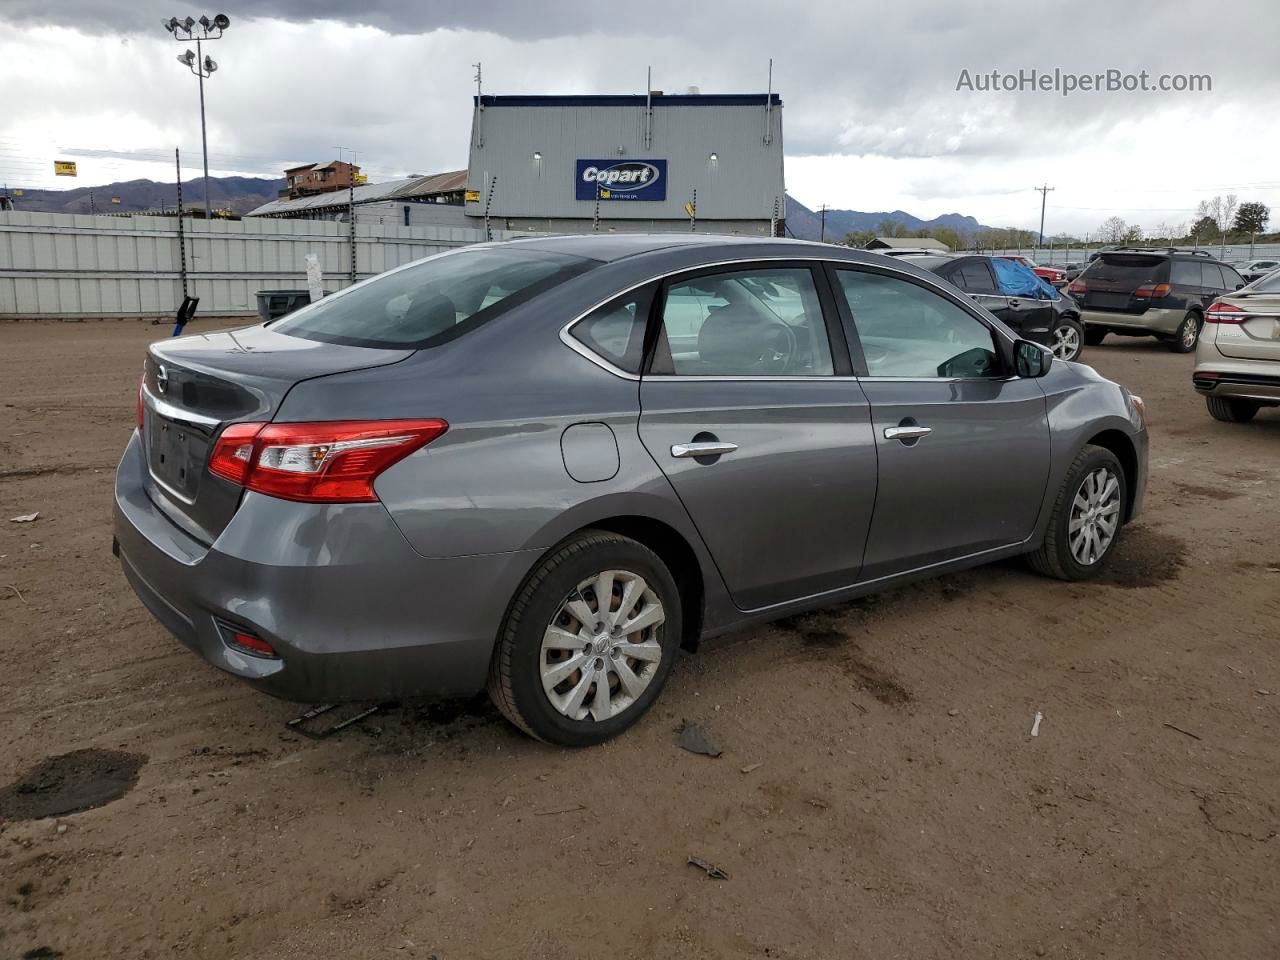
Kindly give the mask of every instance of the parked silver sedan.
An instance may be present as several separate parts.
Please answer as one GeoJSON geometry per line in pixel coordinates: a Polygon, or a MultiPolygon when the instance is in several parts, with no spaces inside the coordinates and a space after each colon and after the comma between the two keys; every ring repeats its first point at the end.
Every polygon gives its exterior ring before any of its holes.
{"type": "Polygon", "coordinates": [[[1266,275],[1243,288],[1218,298],[1206,311],[1204,327],[1197,343],[1193,385],[1205,398],[1210,416],[1228,422],[1246,422],[1253,419],[1261,408],[1280,406],[1280,271],[1266,275]]]}
{"type": "Polygon", "coordinates": [[[1142,502],[1148,448],[1141,401],[1119,386],[1016,335],[958,290],[929,272],[878,256],[814,243],[699,236],[556,237],[468,247],[397,268],[268,324],[159,342],[147,351],[136,425],[118,470],[115,497],[116,548],[127,580],[158,621],[211,663],[275,695],[308,701],[469,695],[485,687],[512,722],[539,739],[570,746],[597,743],[630,727],[658,697],[682,644],[919,579],[1023,553],[1040,572],[1071,581],[1096,575],[1142,502]]]}

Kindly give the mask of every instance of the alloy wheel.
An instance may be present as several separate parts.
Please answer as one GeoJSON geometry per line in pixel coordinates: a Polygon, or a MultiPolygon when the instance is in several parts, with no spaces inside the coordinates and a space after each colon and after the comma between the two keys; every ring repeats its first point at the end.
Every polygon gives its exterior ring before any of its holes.
{"type": "Polygon", "coordinates": [[[656,632],[666,619],[661,599],[639,574],[624,570],[605,570],[583,581],[562,602],[544,632],[539,659],[542,687],[555,710],[572,720],[601,722],[626,710],[641,696],[656,676],[663,654],[656,632]]]}
{"type": "Polygon", "coordinates": [[[1104,556],[1113,542],[1119,526],[1120,502],[1120,481],[1109,467],[1101,466],[1087,474],[1077,491],[1073,500],[1068,528],[1069,544],[1073,558],[1084,566],[1092,566],[1104,556]]]}
{"type": "Polygon", "coordinates": [[[1199,330],[1199,324],[1194,317],[1188,317],[1183,326],[1181,338],[1183,347],[1189,350],[1195,347],[1198,338],[1199,330]]]}
{"type": "Polygon", "coordinates": [[[1081,336],[1077,328],[1069,324],[1062,324],[1053,331],[1053,343],[1051,348],[1055,358],[1060,360],[1071,361],[1079,354],[1081,347],[1081,336]]]}

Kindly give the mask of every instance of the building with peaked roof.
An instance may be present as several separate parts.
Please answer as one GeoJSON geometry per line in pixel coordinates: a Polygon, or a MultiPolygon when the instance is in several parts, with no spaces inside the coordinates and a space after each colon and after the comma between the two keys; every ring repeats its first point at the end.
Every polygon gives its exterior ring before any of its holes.
{"type": "Polygon", "coordinates": [[[282,197],[259,206],[246,215],[300,219],[347,220],[352,199],[357,207],[357,221],[386,223],[399,222],[406,226],[427,223],[468,224],[460,211],[468,173],[460,170],[431,175],[405,178],[377,184],[367,184],[336,192],[319,193],[295,198],[282,197]],[[420,206],[429,207],[453,206],[457,210],[441,212],[415,209],[420,206]]]}

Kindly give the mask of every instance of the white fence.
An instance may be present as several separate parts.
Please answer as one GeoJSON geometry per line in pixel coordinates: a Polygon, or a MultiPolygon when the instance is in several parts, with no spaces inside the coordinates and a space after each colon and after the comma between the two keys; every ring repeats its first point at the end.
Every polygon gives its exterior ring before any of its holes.
{"type": "MultiPolygon", "coordinates": [[[[180,243],[177,217],[122,217],[16,212],[0,212],[0,319],[172,316],[183,299],[182,268],[185,259],[188,294],[200,298],[199,316],[256,315],[256,292],[265,289],[305,289],[305,256],[313,252],[319,256],[326,290],[336,290],[351,283],[352,247],[349,225],[338,222],[252,218],[235,221],[185,219],[180,243]]],[[[355,243],[356,275],[361,279],[439,251],[484,240],[483,229],[451,226],[362,225],[357,221],[355,243]]],[[[494,231],[495,240],[509,235],[494,231]]]]}

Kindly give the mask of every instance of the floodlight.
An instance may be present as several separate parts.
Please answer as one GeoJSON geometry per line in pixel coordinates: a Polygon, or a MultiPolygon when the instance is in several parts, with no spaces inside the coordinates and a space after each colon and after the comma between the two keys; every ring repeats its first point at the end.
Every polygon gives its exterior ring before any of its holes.
{"type": "Polygon", "coordinates": [[[172,17],[162,21],[162,24],[167,31],[171,33],[174,31],[179,22],[176,17],[172,17]]]}
{"type": "Polygon", "coordinates": [[[190,68],[195,61],[196,57],[195,53],[189,49],[183,54],[177,56],[177,60],[190,68]]]}
{"type": "Polygon", "coordinates": [[[211,74],[217,70],[217,63],[210,57],[206,55],[204,62],[204,69],[207,74],[211,74]]]}
{"type": "Polygon", "coordinates": [[[220,30],[224,30],[228,28],[230,24],[229,18],[224,14],[217,14],[213,20],[214,26],[220,30]]]}
{"type": "Polygon", "coordinates": [[[202,15],[198,21],[203,28],[208,31],[212,25],[207,15],[202,15]]]}
{"type": "Polygon", "coordinates": [[[192,17],[188,16],[182,23],[184,28],[188,33],[192,30],[196,22],[192,17]]]}

